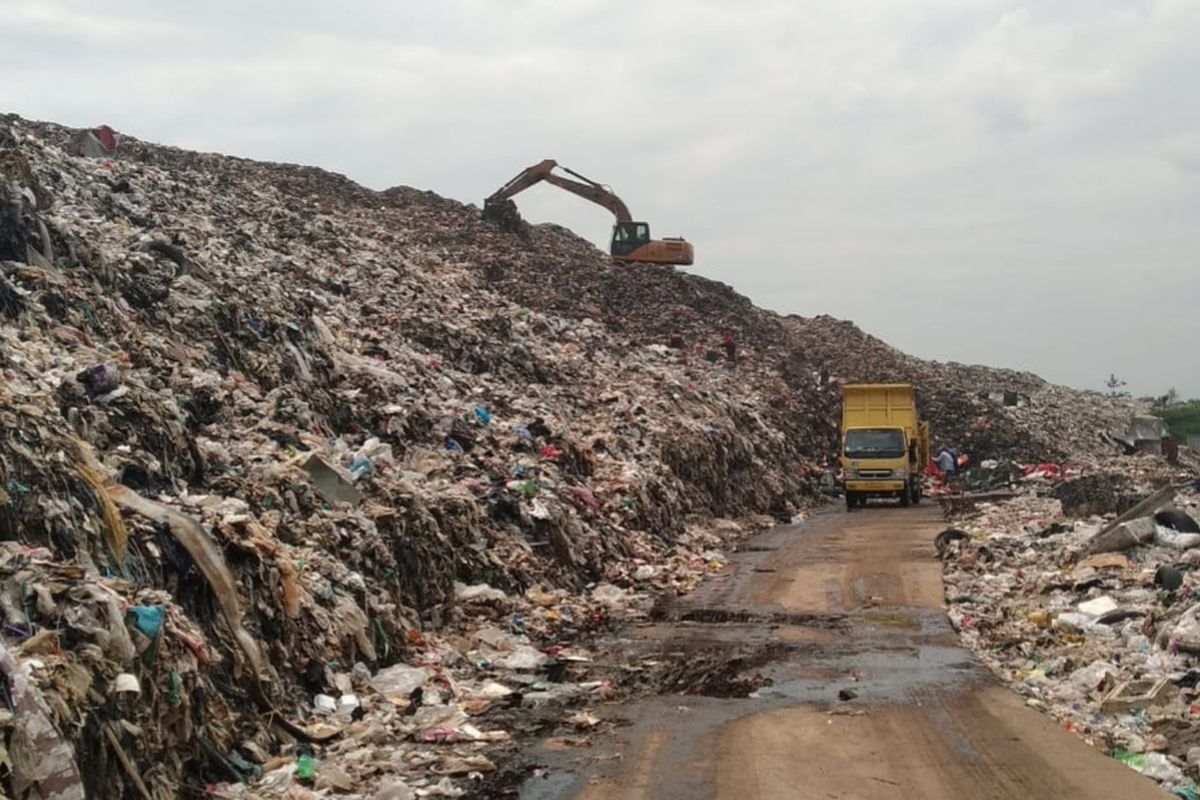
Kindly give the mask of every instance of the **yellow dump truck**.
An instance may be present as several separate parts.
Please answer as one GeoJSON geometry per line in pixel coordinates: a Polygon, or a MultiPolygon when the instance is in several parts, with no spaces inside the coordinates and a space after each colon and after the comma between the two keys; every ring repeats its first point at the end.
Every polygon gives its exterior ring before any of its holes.
{"type": "Polygon", "coordinates": [[[930,435],[928,423],[920,422],[913,386],[906,384],[848,384],[843,386],[842,402],[841,454],[847,509],[863,506],[870,497],[895,497],[904,507],[920,502],[922,473],[929,460],[930,435]]]}

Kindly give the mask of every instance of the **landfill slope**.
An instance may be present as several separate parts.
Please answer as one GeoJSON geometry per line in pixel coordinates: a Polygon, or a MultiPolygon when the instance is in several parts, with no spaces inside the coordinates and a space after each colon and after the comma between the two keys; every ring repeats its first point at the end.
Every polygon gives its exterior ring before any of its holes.
{"type": "Polygon", "coordinates": [[[900,351],[848,322],[828,317],[783,316],[757,307],[726,284],[652,264],[615,264],[559,225],[544,224],[527,229],[524,248],[511,247],[516,237],[506,235],[497,244],[494,258],[484,261],[491,286],[526,305],[567,317],[600,319],[635,342],[670,345],[694,358],[720,358],[723,334],[730,331],[746,365],[774,370],[795,395],[789,408],[803,417],[803,437],[809,451],[823,458],[835,452],[839,396],[834,384],[842,382],[898,382],[915,384],[923,414],[930,420],[939,443],[972,453],[976,461],[993,459],[1033,462],[1069,459],[1090,463],[1120,451],[1111,436],[1128,430],[1131,415],[1145,412],[1140,401],[1073,390],[1017,370],[923,360],[900,351]]]}
{"type": "MultiPolygon", "coordinates": [[[[110,158],[73,155],[75,131],[7,117],[0,135],[4,188],[0,412],[0,570],[7,593],[5,641],[43,693],[49,719],[72,736],[90,795],[119,797],[133,770],[168,787],[252,777],[280,757],[279,718],[317,721],[315,696],[369,691],[362,677],[389,665],[482,648],[494,665],[511,648],[517,673],[546,660],[527,641],[571,640],[604,615],[554,598],[598,583],[613,597],[643,582],[683,590],[706,568],[707,519],[789,518],[813,499],[812,443],[788,386],[768,367],[734,371],[721,362],[683,363],[671,352],[613,330],[602,320],[568,319],[518,305],[486,285],[486,267],[525,245],[477,222],[464,206],[413,190],[368,191],[335,174],[148,145],[126,136],[110,158]],[[429,638],[461,623],[479,597],[494,611],[534,590],[548,600],[528,613],[529,627],[488,639],[492,648],[429,638]],[[117,699],[123,761],[103,743],[117,699]]],[[[368,718],[408,741],[451,738],[491,741],[503,733],[398,713],[388,702],[368,701],[368,718]]],[[[453,695],[425,687],[431,715],[489,687],[459,654],[453,695]]],[[[487,771],[442,749],[439,775],[487,771]]]]}
{"type": "MultiPolygon", "coordinates": [[[[42,776],[37,781],[82,780],[91,796],[118,797],[141,781],[169,792],[286,771],[297,736],[322,741],[320,697],[362,696],[368,728],[413,743],[501,740],[454,715],[455,703],[498,703],[490,669],[510,656],[509,693],[522,673],[544,663],[529,648],[582,637],[626,589],[683,592],[720,563],[710,549],[728,532],[792,516],[816,500],[817,477],[836,446],[837,377],[871,377],[852,353],[820,359],[800,331],[719,284],[660,267],[615,265],[586,242],[551,225],[513,236],[479,220],[477,209],[410,188],[374,192],[323,170],[190,152],[122,137],[115,154],[80,148],[79,131],[9,116],[0,118],[0,604],[5,623],[0,669],[37,690],[48,721],[42,740],[17,737],[26,766],[71,740],[82,777],[42,776]],[[375,702],[367,679],[386,667],[436,658],[416,714],[396,697],[375,702]],[[507,609],[510,631],[468,641],[436,637],[507,609]],[[720,340],[727,328],[736,339],[737,364],[729,363],[720,340]]],[[[986,416],[1003,441],[1085,450],[1091,440],[1059,442],[1032,422],[973,403],[971,425],[986,416]]],[[[396,756],[391,771],[424,770],[445,780],[488,769],[479,753],[396,756]]],[[[939,370],[930,367],[930,385],[950,396],[954,386],[939,370]]],[[[935,405],[934,425],[952,421],[935,405]]]]}

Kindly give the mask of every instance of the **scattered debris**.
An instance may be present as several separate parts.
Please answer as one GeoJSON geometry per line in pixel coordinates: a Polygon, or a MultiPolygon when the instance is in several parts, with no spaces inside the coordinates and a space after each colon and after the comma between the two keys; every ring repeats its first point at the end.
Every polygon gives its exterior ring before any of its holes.
{"type": "Polygon", "coordinates": [[[1200,610],[1200,584],[1191,569],[1200,562],[1180,538],[1197,535],[1178,532],[1200,513],[1200,496],[1191,488],[1154,491],[1154,487],[1180,478],[1166,462],[1141,458],[1110,467],[1125,470],[1121,482],[1147,499],[1129,507],[1137,516],[1089,515],[1075,520],[1051,537],[1039,533],[1062,518],[1061,491],[1050,490],[1044,498],[1034,493],[1003,502],[981,505],[972,515],[954,519],[957,526],[971,534],[944,558],[949,613],[964,642],[1006,683],[1098,748],[1178,792],[1199,792],[1200,764],[1187,757],[1200,738],[1200,610]],[[1174,513],[1162,519],[1154,509],[1174,499],[1174,513]],[[985,547],[993,556],[987,563],[976,556],[985,547]]]}

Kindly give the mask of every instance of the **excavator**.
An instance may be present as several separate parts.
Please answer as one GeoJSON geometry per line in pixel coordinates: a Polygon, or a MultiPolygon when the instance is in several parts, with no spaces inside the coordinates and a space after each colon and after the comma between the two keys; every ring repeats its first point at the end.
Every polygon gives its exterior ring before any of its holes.
{"type": "Polygon", "coordinates": [[[512,197],[522,191],[540,182],[545,181],[609,209],[616,216],[610,250],[612,256],[618,261],[682,265],[691,265],[694,260],[693,246],[682,238],[651,239],[648,223],[634,221],[626,204],[608,188],[565,167],[561,167],[555,160],[547,159],[524,170],[485,200],[483,214],[486,219],[511,229],[519,220],[512,197]],[[554,172],[558,168],[579,180],[562,176],[554,172]]]}

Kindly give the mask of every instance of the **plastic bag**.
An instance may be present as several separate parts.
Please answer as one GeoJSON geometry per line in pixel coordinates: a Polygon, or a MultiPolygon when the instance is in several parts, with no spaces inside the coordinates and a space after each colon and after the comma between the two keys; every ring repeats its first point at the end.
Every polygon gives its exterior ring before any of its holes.
{"type": "Polygon", "coordinates": [[[421,667],[413,667],[403,664],[398,664],[382,670],[375,674],[369,681],[373,689],[391,700],[407,698],[414,691],[424,685],[432,674],[431,670],[421,667]]]}
{"type": "Polygon", "coordinates": [[[1200,546],[1200,534],[1194,533],[1182,533],[1161,525],[1156,525],[1155,541],[1159,544],[1176,549],[1190,549],[1200,546]]]}
{"type": "Polygon", "coordinates": [[[1146,754],[1144,766],[1140,771],[1145,776],[1167,784],[1180,784],[1188,782],[1182,770],[1168,759],[1165,754],[1156,752],[1146,754]]]}
{"type": "Polygon", "coordinates": [[[520,645],[511,653],[494,660],[494,664],[498,667],[518,671],[526,671],[535,670],[545,665],[551,659],[543,653],[528,645],[520,645]]]}
{"type": "Polygon", "coordinates": [[[1114,676],[1118,673],[1117,667],[1107,662],[1098,661],[1072,672],[1068,679],[1071,686],[1082,692],[1089,692],[1099,688],[1107,677],[1114,676]]]}

